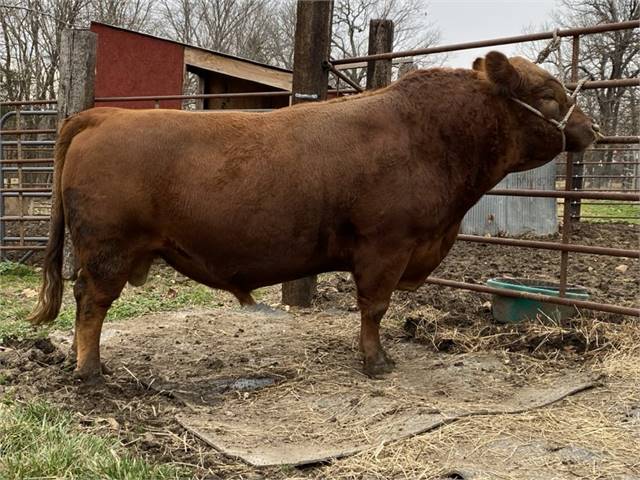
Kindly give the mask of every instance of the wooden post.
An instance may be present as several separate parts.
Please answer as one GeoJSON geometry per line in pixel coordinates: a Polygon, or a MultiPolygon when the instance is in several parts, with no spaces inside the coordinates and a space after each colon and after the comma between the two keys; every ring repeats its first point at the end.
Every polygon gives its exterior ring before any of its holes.
{"type": "MultiPolygon", "coordinates": [[[[62,32],[60,52],[60,77],[58,93],[58,129],[62,126],[64,119],[73,114],[92,107],[94,103],[94,97],[97,35],[87,30],[66,30],[62,32]]],[[[65,236],[63,271],[63,278],[70,279],[75,276],[75,264],[68,231],[65,236]]],[[[54,187],[52,203],[60,192],[56,192],[54,187]]]]}
{"type": "MultiPolygon", "coordinates": [[[[380,19],[374,19],[370,21],[369,30],[369,44],[368,55],[391,52],[393,48],[394,26],[392,20],[380,19]]],[[[367,67],[366,88],[369,89],[381,88],[390,84],[392,79],[392,59],[367,62],[367,67]]]]}
{"type": "MultiPolygon", "coordinates": [[[[333,0],[298,0],[294,54],[294,63],[292,85],[292,103],[325,100],[327,95],[328,81],[328,71],[323,68],[323,62],[328,60],[330,51],[333,4],[333,0]]],[[[288,305],[309,307],[316,289],[316,276],[284,283],[282,287],[282,302],[288,305]]]]}

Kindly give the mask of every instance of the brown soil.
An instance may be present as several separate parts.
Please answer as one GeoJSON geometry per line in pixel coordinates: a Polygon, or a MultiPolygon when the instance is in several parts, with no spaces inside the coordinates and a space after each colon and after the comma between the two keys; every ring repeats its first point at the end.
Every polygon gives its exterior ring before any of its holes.
{"type": "MultiPolygon", "coordinates": [[[[640,405],[640,335],[632,320],[616,315],[586,312],[560,324],[541,319],[521,325],[497,325],[492,320],[487,296],[426,285],[414,293],[397,292],[384,324],[383,342],[399,364],[399,372],[421,381],[436,382],[422,402],[429,407],[447,404],[447,400],[473,403],[492,389],[492,378],[499,374],[509,388],[517,388],[563,372],[582,371],[604,376],[601,387],[543,412],[514,417],[501,416],[483,420],[472,420],[365,454],[303,469],[255,468],[224,456],[184,430],[174,416],[204,406],[225,408],[231,421],[243,419],[243,402],[277,401],[282,392],[322,391],[332,387],[357,403],[362,396],[394,398],[397,373],[378,381],[362,376],[356,338],[358,325],[353,286],[347,274],[321,275],[315,307],[257,321],[228,309],[148,316],[105,326],[103,356],[113,373],[98,385],[77,384],[64,362],[69,332],[35,342],[6,341],[0,348],[0,368],[5,379],[0,391],[25,400],[40,398],[75,412],[84,429],[118,436],[133,452],[161,462],[182,462],[193,466],[194,475],[200,478],[358,478],[372,475],[381,478],[446,478],[486,478],[459,467],[472,464],[498,473],[500,462],[515,470],[503,478],[533,478],[540,468],[551,468],[558,478],[587,478],[594,468],[603,472],[602,478],[640,478],[640,467],[629,452],[629,438],[640,440],[640,425],[637,414],[640,405]],[[244,391],[234,379],[272,379],[273,386],[244,391]],[[477,363],[477,358],[488,358],[470,377],[458,377],[461,365],[477,363]],[[524,444],[528,457],[512,453],[524,444]]],[[[490,277],[505,275],[555,280],[559,270],[559,253],[458,242],[434,276],[479,283],[490,277]]],[[[594,300],[626,305],[638,304],[640,270],[637,260],[573,254],[568,280],[589,288],[594,300]],[[625,272],[615,271],[620,264],[629,266],[625,272]]],[[[627,225],[583,225],[575,236],[579,243],[637,248],[637,230],[627,225]]],[[[280,309],[278,287],[263,290],[262,300],[280,309]]],[[[501,399],[500,391],[490,398],[501,399]]]]}

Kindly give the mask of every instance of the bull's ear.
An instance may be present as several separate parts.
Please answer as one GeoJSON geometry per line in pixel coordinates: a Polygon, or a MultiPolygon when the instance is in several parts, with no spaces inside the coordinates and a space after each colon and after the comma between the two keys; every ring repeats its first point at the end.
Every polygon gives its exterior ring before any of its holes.
{"type": "Polygon", "coordinates": [[[480,71],[484,71],[485,69],[485,63],[484,58],[480,57],[479,57],[474,60],[474,61],[472,65],[473,70],[480,71]]]}
{"type": "Polygon", "coordinates": [[[526,81],[513,66],[505,55],[496,51],[492,51],[486,55],[484,63],[486,74],[489,79],[497,88],[499,92],[506,95],[517,96],[522,95],[526,90],[526,81]]]}

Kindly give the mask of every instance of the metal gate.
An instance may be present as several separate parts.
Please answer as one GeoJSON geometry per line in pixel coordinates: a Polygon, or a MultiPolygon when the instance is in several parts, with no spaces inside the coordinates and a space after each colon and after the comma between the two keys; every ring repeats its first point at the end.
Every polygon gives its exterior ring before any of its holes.
{"type": "Polygon", "coordinates": [[[0,260],[24,261],[36,251],[44,249],[47,241],[53,174],[53,150],[55,142],[57,115],[57,103],[54,99],[41,101],[9,102],[0,103],[0,111],[4,113],[0,118],[0,260]]]}

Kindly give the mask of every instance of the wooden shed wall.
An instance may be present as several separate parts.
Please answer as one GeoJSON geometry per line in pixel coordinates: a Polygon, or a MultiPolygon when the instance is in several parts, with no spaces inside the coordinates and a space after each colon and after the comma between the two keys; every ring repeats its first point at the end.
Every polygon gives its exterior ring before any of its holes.
{"type": "MultiPolygon", "coordinates": [[[[184,47],[181,45],[100,24],[93,23],[90,30],[98,34],[96,77],[95,97],[124,96],[181,95],[183,90],[184,62],[184,47]]],[[[115,106],[129,108],[154,108],[154,102],[119,102],[97,103],[96,106],[115,106]]],[[[181,100],[161,101],[161,108],[181,108],[181,100]]]]}

